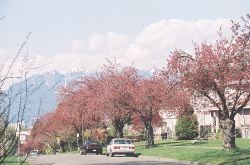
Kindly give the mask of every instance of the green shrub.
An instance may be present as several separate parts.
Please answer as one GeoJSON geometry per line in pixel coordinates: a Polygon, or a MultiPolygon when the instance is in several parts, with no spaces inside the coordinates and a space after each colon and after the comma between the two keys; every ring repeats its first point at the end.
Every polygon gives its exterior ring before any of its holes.
{"type": "MultiPolygon", "coordinates": [[[[240,129],[241,128],[236,128],[235,131],[235,137],[238,138],[242,138],[242,133],[240,129]]],[[[222,138],[222,130],[220,129],[218,129],[216,133],[216,138],[217,140],[221,140],[222,138]]]]}
{"type": "Polygon", "coordinates": [[[198,135],[198,123],[197,119],[195,115],[193,115],[193,111],[183,112],[177,119],[177,122],[175,128],[176,132],[176,136],[178,140],[190,140],[196,138],[198,135]]]}
{"type": "Polygon", "coordinates": [[[235,130],[235,134],[236,138],[242,138],[242,133],[241,129],[237,127],[235,130]]]}
{"type": "Polygon", "coordinates": [[[209,133],[211,133],[211,126],[205,125],[206,126],[201,125],[200,128],[200,138],[207,138],[209,133]]]}
{"type": "Polygon", "coordinates": [[[111,125],[107,128],[108,134],[108,136],[115,136],[115,129],[113,125],[111,125]]]}
{"type": "Polygon", "coordinates": [[[216,136],[214,137],[218,140],[221,140],[222,138],[222,130],[220,129],[219,128],[216,132],[216,136]]]}

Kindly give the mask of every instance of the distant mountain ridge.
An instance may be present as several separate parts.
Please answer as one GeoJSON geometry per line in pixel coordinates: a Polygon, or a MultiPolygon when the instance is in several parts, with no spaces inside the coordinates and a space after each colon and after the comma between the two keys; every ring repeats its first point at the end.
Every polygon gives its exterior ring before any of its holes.
{"type": "MultiPolygon", "coordinates": [[[[56,109],[57,103],[56,96],[57,98],[57,91],[59,87],[65,85],[70,81],[74,79],[80,78],[80,77],[93,74],[94,73],[87,73],[82,71],[76,72],[72,72],[64,74],[62,74],[57,71],[52,71],[54,72],[48,72],[43,74],[35,75],[32,76],[28,78],[27,83],[29,89],[29,93],[33,93],[28,97],[28,101],[25,110],[24,116],[24,120],[25,122],[29,122],[31,118],[36,118],[45,113],[48,112],[54,111],[56,109]]],[[[17,95],[10,108],[11,112],[10,115],[12,119],[16,113],[17,114],[19,107],[20,99],[20,95],[16,94],[21,91],[20,90],[20,86],[21,86],[23,82],[19,82],[14,84],[9,88],[9,92],[11,89],[13,97],[14,96],[17,95]]],[[[150,71],[144,71],[140,70],[139,73],[142,76],[146,77],[150,77],[151,73],[150,71]]],[[[24,90],[24,87],[21,88],[24,90]]],[[[21,98],[24,99],[24,97],[21,98]]]]}
{"type": "MultiPolygon", "coordinates": [[[[27,102],[24,115],[24,121],[28,121],[32,118],[36,118],[40,113],[40,115],[55,110],[57,103],[56,98],[58,87],[62,86],[66,84],[70,81],[81,77],[85,75],[85,73],[83,72],[74,72],[63,74],[62,74],[57,71],[52,71],[54,72],[49,72],[42,74],[32,76],[27,79],[28,93],[30,95],[27,102]]],[[[12,91],[12,96],[16,96],[10,108],[10,112],[11,119],[17,113],[20,106],[20,95],[17,94],[20,93],[20,86],[23,92],[24,90],[24,84],[22,85],[23,82],[19,82],[14,84],[8,89],[12,91]]],[[[24,98],[22,95],[22,102],[24,102],[24,98]]]]}

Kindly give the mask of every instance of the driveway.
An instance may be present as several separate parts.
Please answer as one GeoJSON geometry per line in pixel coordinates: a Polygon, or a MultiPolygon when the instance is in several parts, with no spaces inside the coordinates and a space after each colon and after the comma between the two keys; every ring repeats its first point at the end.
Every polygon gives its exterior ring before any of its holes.
{"type": "Polygon", "coordinates": [[[126,157],[122,156],[108,157],[104,155],[94,155],[89,154],[89,155],[68,154],[61,154],[59,155],[46,155],[30,157],[28,158],[28,162],[32,165],[117,165],[115,164],[124,165],[132,165],[130,164],[137,165],[145,165],[143,164],[150,165],[186,165],[190,163],[184,163],[173,161],[175,160],[162,159],[151,157],[140,156],[138,157],[126,157]]]}

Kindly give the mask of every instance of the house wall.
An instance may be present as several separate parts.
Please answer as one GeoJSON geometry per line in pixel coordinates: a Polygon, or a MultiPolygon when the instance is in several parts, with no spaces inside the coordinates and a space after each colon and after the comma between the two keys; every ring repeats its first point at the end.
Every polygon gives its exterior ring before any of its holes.
{"type": "Polygon", "coordinates": [[[166,119],[165,120],[166,124],[163,130],[163,133],[167,133],[167,137],[168,139],[172,139],[175,138],[175,127],[177,120],[178,119],[174,116],[170,117],[166,119]]]}
{"type": "Polygon", "coordinates": [[[246,108],[248,109],[244,109],[241,113],[239,113],[237,117],[236,126],[240,128],[241,129],[243,138],[250,138],[250,108],[246,108]]]}
{"type": "Polygon", "coordinates": [[[244,110],[242,114],[242,120],[243,120],[245,125],[248,124],[246,125],[250,125],[250,109],[244,109],[244,110]]]}
{"type": "Polygon", "coordinates": [[[214,132],[219,128],[218,112],[216,111],[203,111],[201,112],[195,111],[195,115],[197,116],[197,119],[199,123],[199,126],[210,126],[213,133],[214,132]]]}
{"type": "MultiPolygon", "coordinates": [[[[219,124],[218,111],[216,111],[212,110],[214,111],[209,111],[195,112],[195,113],[197,116],[198,121],[200,126],[211,126],[212,133],[219,129],[219,124]],[[212,116],[213,114],[213,118],[212,116]]],[[[246,108],[248,109],[244,109],[243,112],[240,113],[235,116],[235,122],[236,128],[240,128],[242,132],[243,137],[246,138],[250,138],[250,108],[246,108]]]]}
{"type": "Polygon", "coordinates": [[[167,112],[164,111],[160,112],[160,114],[163,120],[163,123],[161,127],[155,128],[153,129],[155,130],[154,133],[156,136],[156,138],[162,138],[161,135],[163,134],[167,135],[168,140],[169,139],[173,139],[175,134],[175,127],[177,119],[177,116],[173,114],[165,113],[167,112]]]}
{"type": "Polygon", "coordinates": [[[212,119],[210,113],[211,112],[204,112],[200,113],[195,113],[195,114],[197,117],[198,121],[200,125],[212,125],[212,119]]]}

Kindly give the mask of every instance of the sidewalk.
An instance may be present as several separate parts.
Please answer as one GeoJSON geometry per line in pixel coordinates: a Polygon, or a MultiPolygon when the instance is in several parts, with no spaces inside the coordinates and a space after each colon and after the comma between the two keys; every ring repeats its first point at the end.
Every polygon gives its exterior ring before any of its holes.
{"type": "Polygon", "coordinates": [[[191,165],[213,165],[215,164],[207,163],[203,163],[191,161],[185,160],[179,160],[167,158],[162,158],[158,157],[150,156],[139,155],[139,157],[149,158],[157,160],[162,160],[168,162],[177,163],[191,165]]]}

